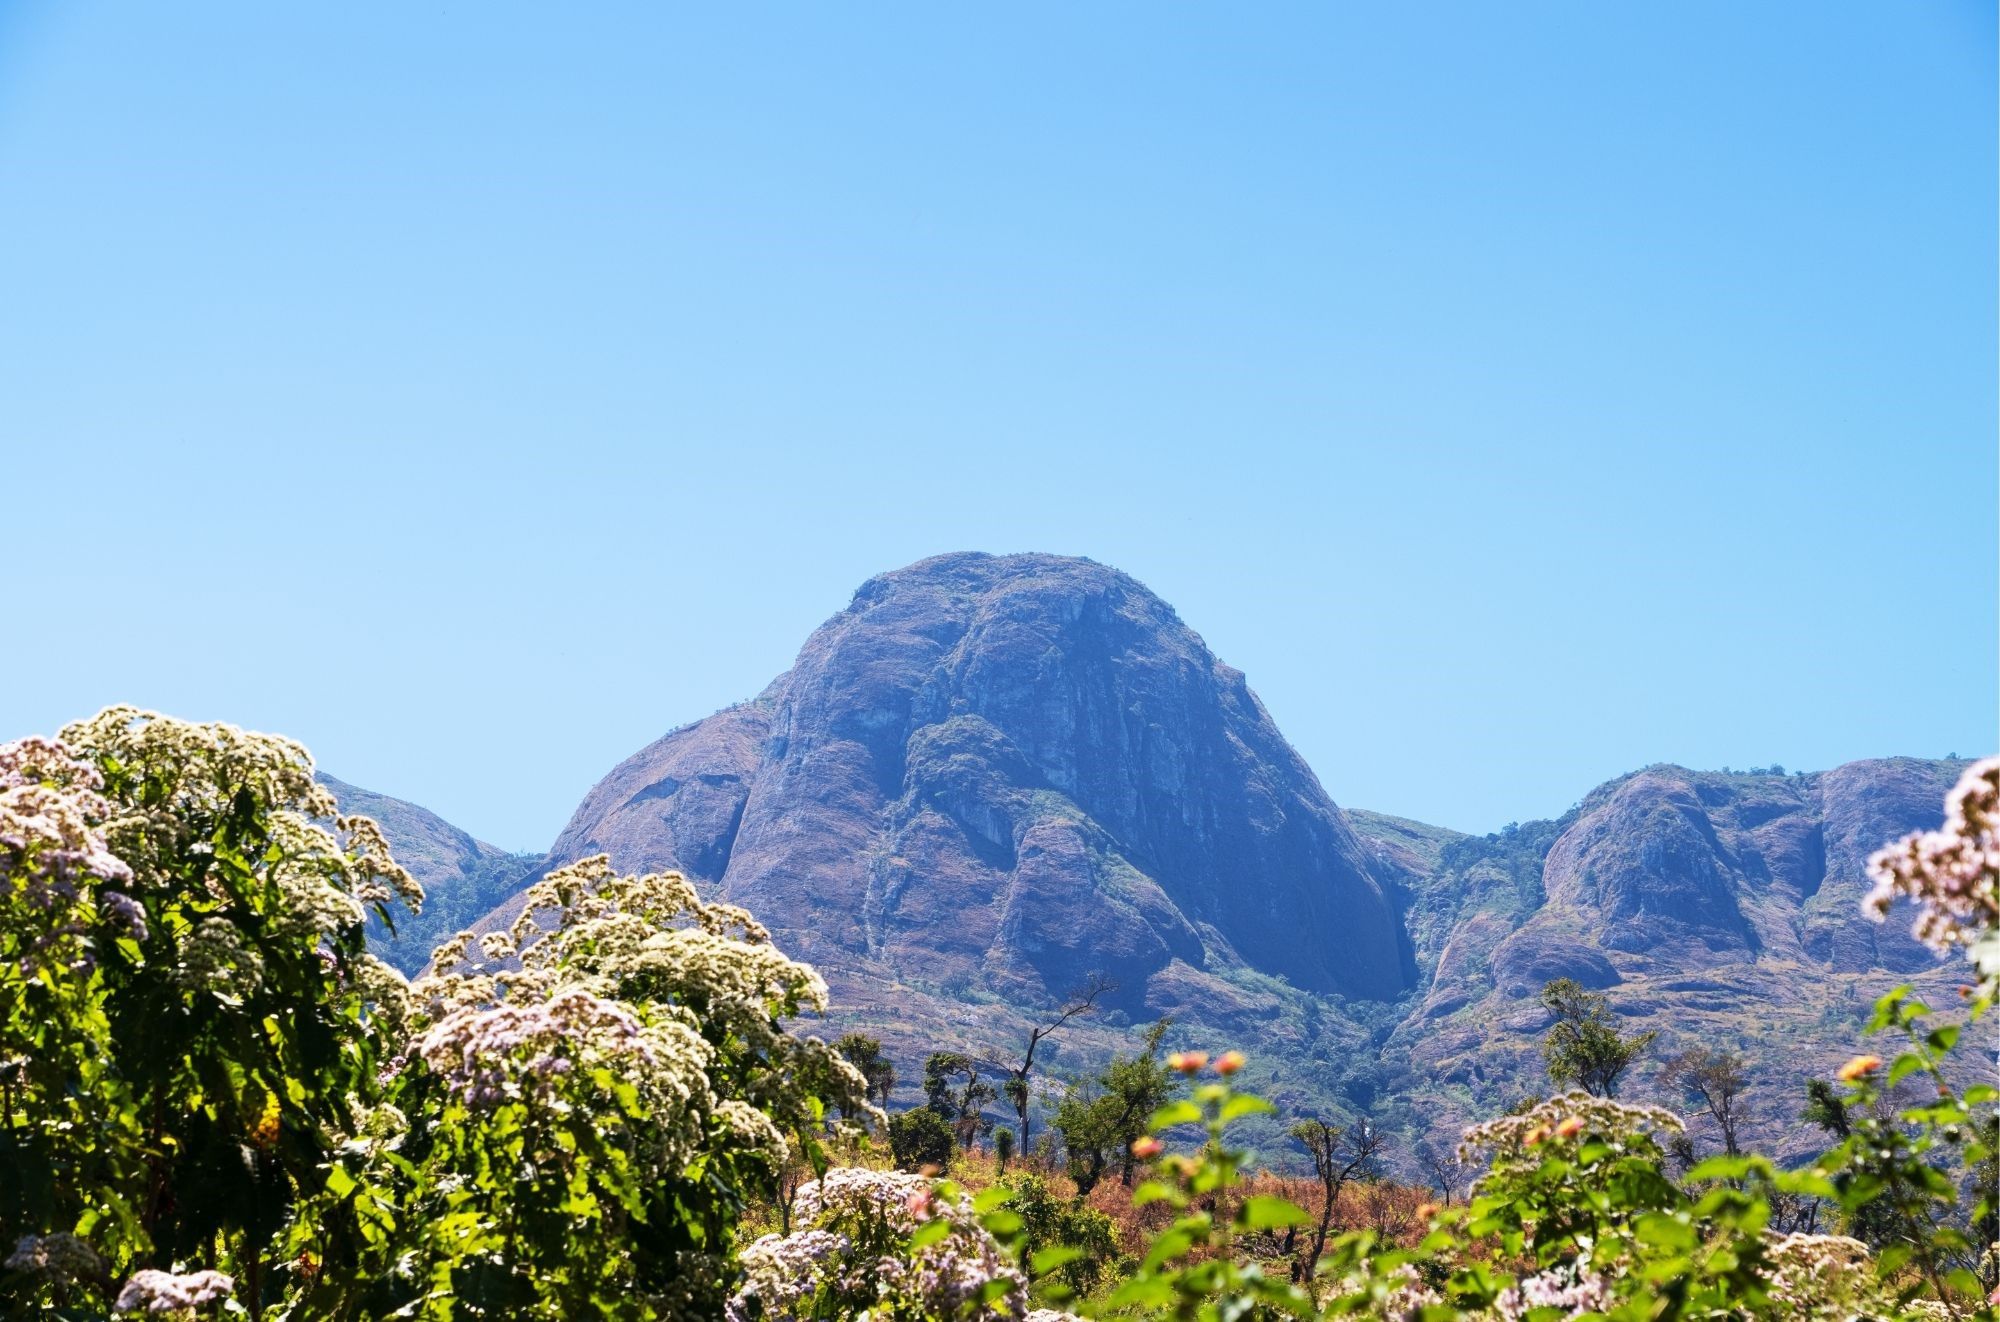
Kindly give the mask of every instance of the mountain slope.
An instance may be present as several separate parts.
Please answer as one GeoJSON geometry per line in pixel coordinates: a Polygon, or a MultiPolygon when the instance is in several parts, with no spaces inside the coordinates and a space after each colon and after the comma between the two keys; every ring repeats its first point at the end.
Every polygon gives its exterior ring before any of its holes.
{"type": "Polygon", "coordinates": [[[389,840],[396,859],[424,886],[426,898],[421,914],[397,913],[393,935],[376,919],[370,918],[370,942],[383,959],[410,973],[422,967],[436,943],[468,925],[540,876],[541,855],[515,855],[479,840],[426,809],[409,802],[351,785],[323,773],[316,778],[333,793],[343,813],[373,818],[389,840]]]}

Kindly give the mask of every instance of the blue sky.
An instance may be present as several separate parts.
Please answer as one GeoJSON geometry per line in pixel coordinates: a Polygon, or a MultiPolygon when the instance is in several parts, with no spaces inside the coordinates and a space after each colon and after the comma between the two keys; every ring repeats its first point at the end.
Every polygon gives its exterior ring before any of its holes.
{"type": "Polygon", "coordinates": [[[0,735],[43,730],[117,700],[295,734],[337,775],[422,802],[502,846],[541,848],[607,767],[668,728],[755,693],[869,574],[954,548],[1083,553],[1139,576],[1241,669],[1338,800],[1477,830],[1562,810],[1598,781],[1649,761],[1818,768],[1861,756],[1989,751],[1996,741],[1995,29],[1991,4],[1151,6],[147,5],[0,1],[0,419],[18,630],[0,649],[0,735]]]}

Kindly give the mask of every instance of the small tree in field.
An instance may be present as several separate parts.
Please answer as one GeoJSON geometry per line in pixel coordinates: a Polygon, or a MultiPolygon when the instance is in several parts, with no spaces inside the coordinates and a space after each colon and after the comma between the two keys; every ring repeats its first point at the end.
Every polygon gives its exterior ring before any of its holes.
{"type": "Polygon", "coordinates": [[[1073,1019],[1092,1012],[1100,999],[1116,988],[1109,979],[1100,974],[1089,978],[1082,987],[1068,996],[1049,1019],[1031,1029],[1020,1064],[1008,1068],[1008,1076],[1002,1085],[1002,1093],[1015,1108],[1021,1145],[1025,1151],[1029,1140],[1030,1128],[1031,1077],[1038,1047],[1073,1019]]]}
{"type": "Polygon", "coordinates": [[[924,1085],[928,1108],[940,1116],[952,1130],[961,1147],[969,1149],[981,1134],[991,1129],[993,1123],[984,1115],[984,1108],[998,1097],[994,1086],[980,1075],[978,1062],[964,1053],[939,1051],[926,1060],[924,1085]]]}
{"type": "Polygon", "coordinates": [[[1543,1052],[1551,1080],[1562,1086],[1578,1086],[1595,1096],[1615,1097],[1618,1079],[1657,1036],[1653,1031],[1627,1037],[1619,1033],[1604,994],[1587,991],[1573,979],[1561,978],[1547,983],[1540,998],[1556,1019],[1544,1039],[1543,1052]]]}
{"type": "Polygon", "coordinates": [[[1070,1175],[1081,1195],[1087,1195],[1115,1160],[1123,1182],[1130,1184],[1134,1159],[1129,1145],[1144,1134],[1149,1117],[1174,1094],[1177,1082],[1175,1071],[1159,1059],[1159,1047],[1169,1024],[1163,1019],[1147,1031],[1142,1052],[1131,1056],[1117,1056],[1093,1079],[1072,1087],[1060,1103],[1054,1123],[1063,1138],[1070,1175]]]}
{"type": "Polygon", "coordinates": [[[1314,1267],[1325,1250],[1339,1194],[1351,1180],[1373,1174],[1386,1142],[1382,1134],[1365,1120],[1355,1126],[1337,1126],[1317,1117],[1295,1123],[1288,1133],[1307,1149],[1322,1189],[1323,1200],[1310,1248],[1294,1260],[1291,1277],[1296,1283],[1311,1280],[1314,1267]]]}
{"type": "Polygon", "coordinates": [[[1727,1156],[1740,1156],[1738,1133],[1745,1118],[1742,1112],[1741,1095],[1748,1082],[1744,1059],[1730,1053],[1695,1046],[1669,1059],[1661,1069],[1660,1082],[1666,1087],[1678,1090],[1704,1108],[1719,1127],[1727,1156]]]}
{"type": "Polygon", "coordinates": [[[865,1082],[869,1099],[877,1106],[886,1109],[896,1082],[895,1067],[884,1052],[879,1039],[857,1032],[852,1032],[844,1035],[835,1042],[834,1049],[859,1071],[865,1082]]]}
{"type": "Polygon", "coordinates": [[[951,1128],[936,1111],[928,1107],[919,1107],[894,1115],[888,1122],[888,1135],[893,1157],[899,1169],[915,1173],[931,1166],[939,1172],[948,1171],[953,1154],[955,1140],[951,1128]]]}

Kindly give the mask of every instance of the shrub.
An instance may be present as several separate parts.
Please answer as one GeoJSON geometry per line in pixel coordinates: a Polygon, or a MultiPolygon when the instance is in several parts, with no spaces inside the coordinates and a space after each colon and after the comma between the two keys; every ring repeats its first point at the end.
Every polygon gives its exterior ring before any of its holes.
{"type": "Polygon", "coordinates": [[[954,1150],[955,1136],[946,1120],[930,1107],[920,1107],[897,1114],[889,1119],[887,1130],[892,1153],[897,1166],[906,1171],[915,1172],[931,1166],[940,1173],[949,1169],[954,1150]]]}

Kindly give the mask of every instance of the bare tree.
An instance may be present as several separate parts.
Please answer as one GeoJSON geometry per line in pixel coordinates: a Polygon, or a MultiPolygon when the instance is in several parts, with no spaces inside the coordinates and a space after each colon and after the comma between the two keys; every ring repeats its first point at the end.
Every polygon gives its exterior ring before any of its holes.
{"type": "Polygon", "coordinates": [[[1295,1258],[1291,1272],[1294,1282],[1308,1282],[1326,1246],[1339,1193],[1351,1179],[1372,1175],[1386,1143],[1384,1136],[1365,1120],[1355,1126],[1342,1127],[1314,1117],[1291,1126],[1290,1135],[1308,1149],[1321,1185],[1324,1199],[1310,1251],[1295,1258]]]}
{"type": "Polygon", "coordinates": [[[1727,1156],[1740,1156],[1738,1132],[1745,1119],[1740,1100],[1748,1081],[1744,1059],[1731,1053],[1695,1047],[1679,1053],[1665,1062],[1658,1079],[1662,1085],[1679,1090],[1690,1100],[1700,1103],[1719,1126],[1727,1156]]]}
{"type": "Polygon", "coordinates": [[[1415,1154],[1420,1165],[1435,1187],[1440,1190],[1444,1204],[1450,1205],[1455,1182],[1463,1173],[1464,1163],[1453,1146],[1436,1144],[1427,1139],[1419,1143],[1415,1154]]]}
{"type": "Polygon", "coordinates": [[[1101,973],[1091,975],[1082,986],[1065,997],[1051,1019],[1031,1029],[1024,1054],[1018,1066],[1001,1064],[996,1067],[1006,1071],[1008,1076],[1002,1083],[1001,1092],[1014,1106],[1019,1123],[1019,1146],[1024,1153],[1029,1151],[1029,1112],[1031,1096],[1031,1077],[1038,1046],[1075,1018],[1093,1012],[1102,998],[1115,990],[1115,983],[1101,973]]]}

